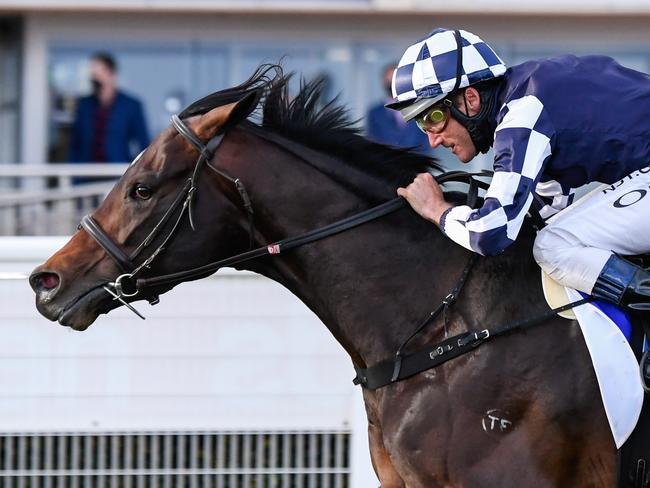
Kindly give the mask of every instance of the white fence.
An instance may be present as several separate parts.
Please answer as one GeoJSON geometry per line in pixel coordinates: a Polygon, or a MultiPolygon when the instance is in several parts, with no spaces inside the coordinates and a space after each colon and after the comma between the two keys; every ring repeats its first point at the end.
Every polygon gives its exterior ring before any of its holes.
{"type": "Polygon", "coordinates": [[[258,488],[286,487],[323,488],[346,488],[350,487],[349,432],[307,432],[210,432],[118,433],[98,434],[94,433],[25,435],[9,435],[0,438],[0,450],[3,468],[0,472],[0,484],[4,487],[84,487],[113,488],[130,486],[165,487],[187,486],[191,488],[206,487],[223,488],[227,487],[258,488]]]}
{"type": "Polygon", "coordinates": [[[224,270],[211,278],[181,285],[164,295],[156,307],[139,304],[148,319],[144,322],[121,308],[101,317],[85,332],[79,333],[46,321],[35,311],[33,295],[23,275],[65,242],[65,238],[39,237],[0,238],[0,425],[0,486],[162,486],[285,487],[336,487],[371,488],[379,485],[369,464],[365,416],[359,391],[350,381],[354,374],[350,360],[318,319],[284,288],[257,275],[224,270]]]}
{"type": "Polygon", "coordinates": [[[118,164],[0,164],[0,188],[4,189],[0,197],[0,235],[47,235],[72,233],[82,216],[92,211],[124,172],[129,164],[118,164]],[[79,178],[91,179],[106,178],[109,181],[80,183],[79,178]]]}

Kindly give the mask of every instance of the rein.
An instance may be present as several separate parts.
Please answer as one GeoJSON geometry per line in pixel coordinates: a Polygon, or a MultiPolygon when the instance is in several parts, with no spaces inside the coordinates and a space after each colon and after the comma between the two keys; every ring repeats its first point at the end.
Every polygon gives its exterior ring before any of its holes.
{"type": "MultiPolygon", "coordinates": [[[[389,214],[407,206],[405,200],[399,197],[354,215],[320,228],[198,267],[170,274],[146,278],[137,278],[142,270],[150,268],[151,264],[164,250],[166,245],[174,237],[183,217],[187,211],[190,227],[195,230],[192,208],[192,204],[197,187],[197,182],[201,169],[206,166],[235,186],[240,195],[248,217],[249,229],[249,247],[253,248],[253,207],[246,188],[239,178],[234,178],[209,163],[224,138],[223,132],[218,134],[205,144],[192,132],[178,116],[174,115],[171,120],[174,128],[200,153],[191,175],[162,217],[143,241],[130,255],[124,252],[90,215],[84,216],[78,228],[85,230],[115,262],[122,273],[115,280],[103,286],[105,291],[140,317],[144,318],[126,299],[134,297],[146,289],[208,276],[224,266],[229,266],[269,255],[277,255],[295,248],[345,231],[389,214]],[[156,240],[176,211],[177,216],[169,232],[162,238],[161,242],[141,264],[135,265],[135,259],[156,240]]],[[[453,181],[469,183],[467,204],[473,207],[477,199],[479,187],[487,189],[488,184],[474,177],[490,177],[492,172],[467,173],[460,171],[451,171],[435,177],[439,184],[453,181]]],[[[158,296],[154,294],[145,297],[152,305],[159,303],[158,296]]]]}
{"type": "MultiPolygon", "coordinates": [[[[250,249],[253,247],[253,210],[250,198],[241,180],[233,177],[213,166],[210,162],[224,137],[222,132],[205,144],[176,116],[172,116],[172,122],[177,131],[200,153],[191,175],[164,214],[140,245],[130,254],[125,253],[90,215],[85,216],[79,225],[98,243],[115,262],[122,273],[116,280],[103,286],[104,290],[140,317],[144,318],[126,299],[137,296],[143,290],[208,276],[221,268],[267,256],[276,256],[283,252],[335,235],[392,213],[407,206],[406,201],[399,197],[328,225],[195,268],[165,275],[146,278],[137,278],[141,271],[149,268],[175,234],[186,212],[191,228],[195,229],[192,213],[192,204],[197,187],[197,180],[201,169],[206,166],[234,185],[239,193],[248,217],[250,249]],[[141,264],[135,265],[134,260],[154,242],[178,210],[178,214],[168,233],[162,238],[161,242],[141,264]]],[[[380,362],[370,368],[354,368],[357,374],[353,382],[368,389],[376,389],[406,378],[439,365],[472,350],[491,338],[499,336],[516,329],[522,329],[547,320],[557,313],[590,302],[590,297],[560,307],[535,317],[489,329],[465,332],[409,354],[403,354],[403,350],[411,340],[442,313],[445,318],[445,337],[446,333],[446,311],[456,301],[477,258],[473,253],[454,287],[435,310],[426,317],[399,347],[394,357],[380,362]]],[[[474,207],[477,201],[479,188],[487,189],[489,185],[475,177],[491,177],[494,172],[484,171],[473,173],[450,171],[434,177],[439,184],[447,182],[465,182],[469,184],[467,195],[467,206],[474,207]]],[[[159,302],[157,294],[147,298],[152,305],[159,302]]]]}
{"type": "MultiPolygon", "coordinates": [[[[190,279],[195,279],[209,275],[226,266],[230,266],[265,256],[273,256],[345,231],[392,213],[408,205],[402,197],[397,197],[384,203],[333,223],[296,236],[289,237],[273,243],[192,269],[151,278],[139,279],[134,283],[138,289],[165,285],[190,279]]],[[[468,173],[460,171],[451,171],[435,177],[438,183],[452,182],[467,182],[471,185],[468,194],[468,203],[475,203],[479,187],[487,188],[488,184],[473,178],[482,176],[487,177],[491,176],[491,172],[468,173]]]]}

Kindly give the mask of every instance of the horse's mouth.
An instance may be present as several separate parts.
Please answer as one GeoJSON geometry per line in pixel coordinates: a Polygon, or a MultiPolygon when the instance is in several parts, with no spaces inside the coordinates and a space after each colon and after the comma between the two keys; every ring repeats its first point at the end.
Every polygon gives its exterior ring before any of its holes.
{"type": "Polygon", "coordinates": [[[86,330],[96,319],[100,314],[104,314],[117,307],[120,303],[115,302],[101,284],[91,289],[74,300],[63,309],[56,320],[62,325],[66,326],[78,331],[86,330]]]}

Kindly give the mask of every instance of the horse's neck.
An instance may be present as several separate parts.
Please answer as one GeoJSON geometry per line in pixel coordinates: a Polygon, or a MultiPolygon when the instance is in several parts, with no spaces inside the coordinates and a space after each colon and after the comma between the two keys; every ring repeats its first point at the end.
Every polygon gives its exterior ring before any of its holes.
{"type": "MultiPolygon", "coordinates": [[[[470,253],[448,240],[433,224],[423,220],[408,208],[379,220],[308,245],[282,256],[251,263],[248,268],[280,282],[302,300],[325,324],[358,364],[371,364],[393,353],[400,344],[443,299],[455,284],[470,253]]],[[[264,215],[264,222],[258,220],[256,225],[262,234],[258,239],[263,243],[298,234],[332,222],[371,206],[349,190],[338,186],[322,172],[296,162],[289,164],[289,154],[268,146],[264,151],[267,164],[275,169],[252,191],[257,215],[264,215]]],[[[451,321],[449,332],[454,333],[454,328],[465,327],[471,320],[464,306],[458,306],[460,322],[451,321]]],[[[423,336],[429,338],[442,335],[443,325],[437,322],[423,336]]],[[[471,277],[468,286],[473,294],[481,292],[475,277],[471,277]]],[[[475,316],[482,318],[484,311],[475,316]]]]}
{"type": "MultiPolygon", "coordinates": [[[[359,363],[373,363],[394,352],[404,338],[446,295],[453,286],[454,279],[450,273],[437,273],[443,266],[443,257],[459,263],[459,274],[464,253],[460,248],[436,256],[436,244],[442,240],[433,235],[436,231],[432,224],[416,222],[412,227],[419,228],[421,236],[407,235],[400,224],[418,220],[405,209],[397,214],[292,251],[283,258],[265,261],[255,270],[281,283],[296,295],[322,320],[337,339],[359,363]]],[[[287,229],[288,236],[295,232],[287,229]]]]}

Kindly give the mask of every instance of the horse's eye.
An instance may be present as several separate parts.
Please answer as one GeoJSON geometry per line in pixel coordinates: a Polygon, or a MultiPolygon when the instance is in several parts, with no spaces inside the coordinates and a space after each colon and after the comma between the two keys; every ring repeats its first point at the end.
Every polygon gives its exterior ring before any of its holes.
{"type": "Polygon", "coordinates": [[[132,195],[136,198],[143,200],[147,200],[151,198],[153,191],[148,186],[141,184],[137,184],[133,190],[132,195]]]}

